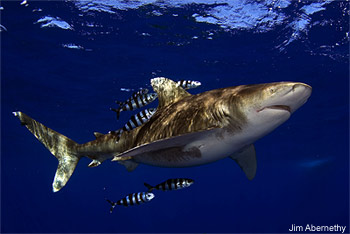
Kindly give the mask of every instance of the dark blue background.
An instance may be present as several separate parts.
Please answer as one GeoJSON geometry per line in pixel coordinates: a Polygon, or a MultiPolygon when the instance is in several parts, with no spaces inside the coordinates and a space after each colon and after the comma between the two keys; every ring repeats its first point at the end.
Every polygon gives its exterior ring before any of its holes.
{"type": "MultiPolygon", "coordinates": [[[[287,33],[283,24],[263,34],[248,30],[225,31],[214,25],[195,22],[190,16],[195,12],[194,5],[181,8],[169,8],[160,18],[146,14],[155,7],[149,6],[112,15],[107,13],[82,14],[71,3],[57,2],[31,2],[28,7],[20,6],[18,2],[2,2],[1,22],[8,29],[1,34],[1,232],[287,232],[291,225],[346,225],[349,232],[349,85],[348,42],[343,39],[345,32],[337,29],[350,27],[337,2],[328,5],[327,10],[313,16],[314,22],[322,18],[334,20],[335,24],[312,27],[306,37],[295,41],[282,51],[277,48],[287,33]],[[53,194],[51,186],[57,164],[56,160],[12,114],[19,110],[81,144],[93,139],[93,131],[104,132],[120,128],[133,113],[123,113],[119,122],[108,108],[115,105],[113,100],[125,100],[131,93],[119,91],[123,88],[149,87],[149,79],[157,76],[164,76],[174,80],[189,79],[202,81],[202,86],[189,92],[196,93],[221,87],[278,81],[300,81],[313,86],[313,93],[308,102],[285,123],[268,136],[256,142],[258,169],[255,180],[249,181],[232,160],[227,159],[198,167],[178,169],[160,168],[141,165],[131,174],[117,163],[107,161],[96,168],[88,168],[89,160],[85,158],[81,160],[67,185],[59,192],[53,194]],[[144,191],[143,181],[154,185],[164,180],[179,177],[194,178],[195,184],[187,189],[171,192],[157,192],[154,201],[135,207],[117,207],[113,214],[109,214],[109,205],[103,198],[116,200],[132,192],[144,191]],[[60,17],[75,23],[74,31],[51,28],[40,28],[37,15],[31,11],[36,7],[44,9],[43,14],[59,12],[60,17]],[[93,51],[62,48],[61,44],[74,42],[93,51]],[[89,20],[99,22],[104,28],[93,27],[88,31],[80,24],[89,20]],[[323,53],[316,51],[323,45],[333,45],[340,41],[344,43],[323,53]],[[202,35],[209,30],[215,32],[212,41],[202,35]],[[147,38],[139,35],[145,31],[153,35],[147,38]],[[195,35],[200,37],[194,42],[191,38],[195,35]],[[100,34],[104,30],[111,34],[100,34]]],[[[292,16],[296,4],[287,8],[292,16]]]]}

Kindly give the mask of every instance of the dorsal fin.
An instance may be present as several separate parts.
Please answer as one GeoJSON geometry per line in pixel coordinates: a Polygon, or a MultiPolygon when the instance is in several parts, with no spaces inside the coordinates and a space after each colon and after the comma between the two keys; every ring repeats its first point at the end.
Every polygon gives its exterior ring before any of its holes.
{"type": "Polygon", "coordinates": [[[98,132],[94,132],[94,137],[95,135],[96,139],[99,137],[103,136],[104,134],[98,132]]]}
{"type": "Polygon", "coordinates": [[[188,96],[192,95],[186,91],[180,86],[175,82],[167,78],[163,77],[159,77],[151,79],[151,84],[153,88],[153,90],[157,93],[159,102],[159,108],[168,105],[188,96]]]}

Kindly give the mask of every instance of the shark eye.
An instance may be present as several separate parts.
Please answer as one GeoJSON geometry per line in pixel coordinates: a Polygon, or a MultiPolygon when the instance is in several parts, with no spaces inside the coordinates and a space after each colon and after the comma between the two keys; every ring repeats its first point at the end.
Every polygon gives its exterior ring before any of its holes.
{"type": "Polygon", "coordinates": [[[276,92],[275,88],[270,88],[269,90],[271,94],[275,93],[276,92]]]}

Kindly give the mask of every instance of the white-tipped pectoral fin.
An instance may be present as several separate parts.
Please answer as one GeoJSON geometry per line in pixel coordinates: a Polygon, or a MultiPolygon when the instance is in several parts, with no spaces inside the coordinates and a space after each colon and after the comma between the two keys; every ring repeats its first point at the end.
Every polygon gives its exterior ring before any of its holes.
{"type": "Polygon", "coordinates": [[[243,148],[232,156],[229,157],[231,158],[237,162],[237,163],[246,175],[249,180],[251,180],[255,177],[256,173],[257,164],[256,159],[256,153],[254,145],[253,144],[243,148]]]}
{"type": "Polygon", "coordinates": [[[124,161],[118,161],[118,163],[124,166],[126,166],[124,167],[128,170],[127,171],[131,172],[136,169],[136,168],[138,165],[138,163],[128,160],[124,161]]]}

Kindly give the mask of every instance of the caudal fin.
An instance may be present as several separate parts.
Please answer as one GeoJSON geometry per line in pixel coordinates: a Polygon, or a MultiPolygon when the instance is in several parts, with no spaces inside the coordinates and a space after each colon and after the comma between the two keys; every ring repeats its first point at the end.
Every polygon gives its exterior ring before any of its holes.
{"type": "Polygon", "coordinates": [[[78,144],[72,140],[57,132],[47,127],[33,119],[21,112],[17,111],[12,113],[20,119],[21,123],[57,158],[59,162],[54,179],[52,186],[53,186],[53,192],[57,192],[63,187],[64,187],[74,171],[75,168],[80,159],[80,157],[76,150],[78,144]]]}
{"type": "Polygon", "coordinates": [[[113,202],[107,199],[105,199],[107,202],[111,204],[110,213],[112,213],[114,208],[115,208],[115,207],[117,203],[115,202],[113,202]]]}
{"type": "Polygon", "coordinates": [[[117,118],[118,120],[120,115],[121,109],[117,108],[119,109],[111,108],[110,109],[110,110],[116,112],[117,116],[117,118]]]}
{"type": "Polygon", "coordinates": [[[150,192],[155,189],[154,187],[146,183],[143,184],[148,188],[148,192],[150,192]]]}

